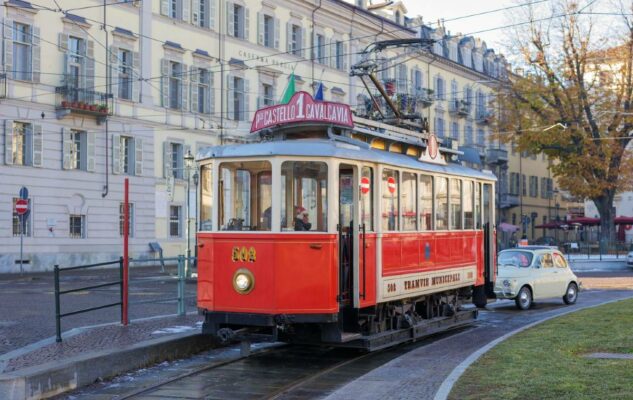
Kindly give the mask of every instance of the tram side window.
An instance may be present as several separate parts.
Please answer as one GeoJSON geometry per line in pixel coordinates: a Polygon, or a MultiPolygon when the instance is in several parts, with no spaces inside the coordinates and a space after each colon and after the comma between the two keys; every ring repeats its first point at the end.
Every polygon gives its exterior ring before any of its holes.
{"type": "Polygon", "coordinates": [[[479,183],[475,183],[475,208],[474,206],[475,214],[475,225],[476,229],[480,229],[482,228],[481,217],[481,184],[479,183]]]}
{"type": "Polygon", "coordinates": [[[421,222],[420,229],[423,231],[428,231],[433,229],[433,180],[432,176],[425,175],[421,175],[420,178],[419,192],[420,204],[420,212],[421,222]]]}
{"type": "Polygon", "coordinates": [[[450,204],[451,220],[450,229],[462,229],[462,190],[461,180],[457,179],[450,179],[450,204]]]}
{"type": "Polygon", "coordinates": [[[474,183],[471,181],[464,181],[463,186],[463,197],[464,201],[463,205],[464,211],[464,229],[474,229],[474,212],[473,208],[474,204],[474,183]]]}
{"type": "Polygon", "coordinates": [[[361,210],[361,216],[362,220],[360,224],[364,224],[366,231],[374,231],[373,220],[373,199],[374,193],[373,182],[373,169],[369,167],[363,167],[361,171],[361,188],[360,192],[361,200],[360,204],[361,210]],[[366,182],[368,179],[368,187],[366,182]]]}
{"type": "Polygon", "coordinates": [[[417,193],[416,188],[417,178],[416,174],[407,172],[402,172],[401,192],[400,196],[401,200],[402,220],[402,231],[413,231],[417,230],[417,193]]]}
{"type": "Polygon", "coordinates": [[[327,231],[327,163],[321,162],[286,161],[282,163],[281,174],[281,197],[282,201],[281,214],[281,225],[283,231],[327,231]]]}
{"type": "Polygon", "coordinates": [[[212,203],[213,198],[212,173],[212,164],[208,164],[201,167],[200,180],[201,189],[200,198],[200,231],[210,231],[212,228],[212,203]]]}
{"type": "Polygon", "coordinates": [[[382,226],[382,231],[395,231],[399,230],[398,212],[399,208],[398,172],[390,169],[383,169],[382,178],[382,199],[381,204],[382,226]]]}
{"type": "Polygon", "coordinates": [[[448,178],[436,178],[435,210],[436,214],[436,230],[444,230],[448,229],[448,178]]]}
{"type": "Polygon", "coordinates": [[[228,231],[270,231],[270,218],[265,216],[270,214],[270,207],[272,203],[271,176],[271,166],[269,162],[263,161],[250,161],[246,162],[229,162],[220,164],[220,184],[219,225],[221,230],[228,231]]]}

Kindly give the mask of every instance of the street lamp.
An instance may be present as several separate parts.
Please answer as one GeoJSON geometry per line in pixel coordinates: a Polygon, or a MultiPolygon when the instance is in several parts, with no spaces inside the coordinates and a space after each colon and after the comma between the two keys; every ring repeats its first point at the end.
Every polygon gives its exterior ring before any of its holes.
{"type": "Polygon", "coordinates": [[[185,267],[185,275],[189,277],[190,271],[190,260],[191,256],[190,241],[190,184],[191,170],[193,167],[194,161],[194,157],[189,150],[185,156],[183,157],[185,166],[187,183],[186,204],[187,208],[186,215],[187,220],[186,227],[186,247],[187,245],[186,254],[187,252],[185,267]]]}
{"type": "MultiPolygon", "coordinates": [[[[198,253],[198,241],[197,234],[199,217],[198,219],[199,211],[196,205],[196,214],[194,217],[195,224],[194,225],[194,234],[195,242],[194,259],[195,257],[194,265],[197,269],[198,253]]],[[[195,195],[196,203],[198,200],[198,192],[199,176],[197,168],[193,175],[193,180],[195,188],[195,195]]]]}

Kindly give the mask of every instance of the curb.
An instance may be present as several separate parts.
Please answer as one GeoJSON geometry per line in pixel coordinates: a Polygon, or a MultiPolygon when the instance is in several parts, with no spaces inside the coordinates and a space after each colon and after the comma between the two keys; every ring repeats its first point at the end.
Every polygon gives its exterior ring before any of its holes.
{"type": "Polygon", "coordinates": [[[0,399],[22,400],[46,398],[93,383],[98,380],[110,378],[133,369],[137,369],[166,360],[182,358],[212,347],[214,342],[207,336],[195,331],[174,336],[155,339],[138,343],[115,351],[107,350],[82,355],[63,361],[55,361],[38,366],[23,369],[6,373],[0,375],[0,399]]]}
{"type": "Polygon", "coordinates": [[[450,393],[455,384],[468,368],[482,356],[493,348],[511,337],[528,329],[552,319],[583,310],[588,309],[629,299],[633,296],[629,296],[619,299],[612,300],[598,304],[583,307],[571,310],[536,321],[507,333],[490,342],[486,345],[468,356],[465,360],[455,367],[443,382],[434,397],[434,400],[447,400],[450,393]]]}

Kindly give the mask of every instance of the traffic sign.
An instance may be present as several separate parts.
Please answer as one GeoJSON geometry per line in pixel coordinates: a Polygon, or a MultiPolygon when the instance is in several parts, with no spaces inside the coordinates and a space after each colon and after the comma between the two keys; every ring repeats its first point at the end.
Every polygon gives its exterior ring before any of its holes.
{"type": "Polygon", "coordinates": [[[367,177],[361,177],[360,185],[360,189],[362,194],[366,194],[369,193],[370,189],[370,179],[367,177]]]}
{"type": "Polygon", "coordinates": [[[18,215],[23,215],[27,213],[28,209],[28,200],[24,199],[17,199],[16,202],[15,206],[15,210],[18,215]]]}
{"type": "Polygon", "coordinates": [[[395,193],[396,189],[396,182],[394,177],[388,177],[387,182],[388,189],[391,194],[395,193]]]}

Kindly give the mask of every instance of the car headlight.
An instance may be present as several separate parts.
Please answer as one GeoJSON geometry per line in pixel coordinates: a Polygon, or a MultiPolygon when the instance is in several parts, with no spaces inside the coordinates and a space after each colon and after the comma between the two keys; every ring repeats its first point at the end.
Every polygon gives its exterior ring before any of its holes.
{"type": "Polygon", "coordinates": [[[502,282],[504,287],[509,287],[511,286],[511,282],[509,280],[505,280],[502,282]]]}
{"type": "Polygon", "coordinates": [[[255,281],[252,272],[247,269],[238,269],[235,273],[233,277],[233,286],[236,291],[240,294],[247,294],[253,290],[255,281]]]}

